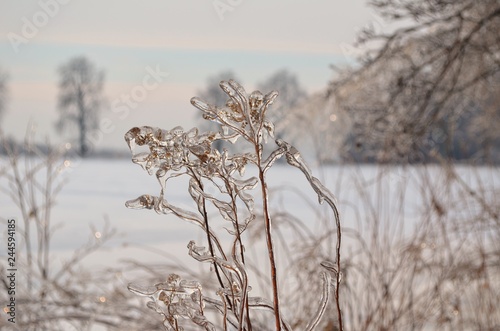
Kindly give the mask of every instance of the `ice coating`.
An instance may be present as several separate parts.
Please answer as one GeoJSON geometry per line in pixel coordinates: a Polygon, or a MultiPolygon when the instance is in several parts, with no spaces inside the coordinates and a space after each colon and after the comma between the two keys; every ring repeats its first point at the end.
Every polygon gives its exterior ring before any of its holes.
{"type": "Polygon", "coordinates": [[[165,282],[146,287],[129,283],[128,288],[131,292],[141,296],[149,297],[151,301],[147,303],[148,308],[152,309],[163,317],[163,324],[167,330],[179,330],[179,319],[189,320],[193,323],[203,328],[208,331],[216,331],[215,326],[204,316],[204,305],[202,293],[202,287],[200,283],[196,281],[182,279],[178,274],[170,274],[165,282]]]}
{"type": "Polygon", "coordinates": [[[216,122],[222,125],[223,129],[228,130],[251,141],[261,143],[264,133],[272,137],[274,136],[274,125],[266,119],[265,115],[269,106],[272,104],[278,95],[278,92],[272,91],[264,96],[260,91],[255,91],[248,95],[243,87],[234,80],[220,82],[220,86],[230,98],[226,103],[225,107],[220,107],[211,105],[196,97],[191,99],[192,105],[202,111],[205,118],[216,122]]]}
{"type": "Polygon", "coordinates": [[[182,220],[198,225],[206,235],[204,245],[198,245],[192,240],[188,245],[188,254],[197,261],[211,264],[211,269],[216,273],[219,286],[217,293],[221,300],[201,297],[201,286],[198,282],[184,280],[173,274],[164,282],[151,287],[129,286],[131,292],[151,299],[147,306],[164,317],[164,325],[167,330],[176,330],[179,316],[187,319],[209,331],[216,329],[203,315],[203,303],[211,304],[223,317],[225,329],[228,323],[237,330],[251,330],[249,309],[267,309],[274,313],[277,330],[291,330],[290,326],[280,314],[278,290],[272,238],[272,211],[268,208],[269,196],[265,174],[281,157],[285,157],[288,164],[301,170],[322,204],[325,200],[334,213],[338,234],[336,263],[326,261],[321,264],[328,272],[322,271],[323,291],[317,311],[306,330],[315,330],[326,310],[332,286],[338,304],[338,289],[341,277],[340,266],[340,219],[334,195],[313,175],[297,149],[282,139],[275,140],[276,148],[265,158],[263,146],[269,137],[274,137],[275,125],[266,118],[266,113],[278,95],[275,90],[265,95],[258,90],[248,94],[242,86],[233,80],[220,82],[220,87],[229,96],[224,106],[212,105],[196,97],[191,99],[192,105],[201,111],[203,118],[218,123],[219,132],[200,132],[196,127],[187,131],[178,126],[168,130],[147,126],[131,128],[125,135],[125,139],[133,155],[131,160],[142,167],[150,175],[155,174],[162,188],[157,196],[145,194],[126,202],[127,207],[137,209],[150,209],[162,214],[173,214],[182,220]],[[270,263],[273,301],[249,296],[250,286],[245,263],[245,248],[242,235],[251,222],[263,221],[270,263]],[[192,201],[192,207],[177,207],[168,201],[168,181],[179,176],[189,177],[187,191],[192,201]],[[223,248],[218,235],[213,229],[216,221],[232,236],[233,240],[229,248],[223,248]],[[214,141],[225,141],[237,146],[245,144],[244,153],[230,153],[225,149],[215,147],[214,141]],[[261,204],[256,207],[253,190],[259,185],[261,190],[261,204]]]}

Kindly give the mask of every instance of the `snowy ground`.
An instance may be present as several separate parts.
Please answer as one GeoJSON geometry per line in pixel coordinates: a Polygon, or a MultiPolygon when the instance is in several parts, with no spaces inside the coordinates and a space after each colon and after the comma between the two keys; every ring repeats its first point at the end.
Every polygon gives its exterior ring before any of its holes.
{"type": "MultiPolygon", "coordinates": [[[[159,194],[159,185],[154,176],[150,176],[138,166],[127,160],[85,160],[75,167],[61,175],[68,181],[56,199],[56,205],[52,213],[52,224],[56,226],[52,244],[53,253],[58,256],[66,256],[85,243],[93,232],[91,225],[98,231],[102,229],[106,221],[119,232],[119,236],[107,246],[115,252],[103,252],[94,254],[86,261],[90,264],[112,266],[122,257],[133,257],[141,259],[154,259],[151,254],[141,250],[130,251],[130,247],[141,246],[149,246],[166,249],[173,254],[186,253],[186,245],[190,239],[199,239],[202,235],[195,226],[183,222],[170,215],[158,215],[148,210],[130,210],[125,207],[125,202],[146,193],[155,195],[159,194]]],[[[384,170],[376,166],[366,165],[362,166],[329,166],[321,170],[313,168],[313,174],[322,179],[339,200],[344,226],[353,228],[366,217],[368,212],[359,192],[362,188],[375,203],[380,194],[387,198],[387,203],[379,213],[393,214],[392,208],[398,208],[400,193],[404,191],[406,229],[411,231],[412,219],[417,218],[420,208],[420,192],[424,184],[421,180],[422,174],[425,170],[421,167],[403,168],[395,166],[384,170]]],[[[297,169],[284,165],[279,165],[268,172],[270,188],[290,188],[297,189],[311,200],[312,205],[317,202],[314,193],[297,169]]],[[[285,206],[288,210],[306,220],[313,229],[320,226],[313,221],[314,214],[298,195],[286,190],[280,192],[273,201],[275,206],[285,206]]],[[[500,187],[499,169],[459,167],[459,171],[473,186],[482,185],[492,188],[500,187]],[[478,178],[482,181],[478,185],[478,178]]],[[[186,182],[172,182],[170,199],[184,206],[189,206],[191,202],[186,189],[186,182]]],[[[21,219],[19,213],[5,194],[0,194],[1,217],[21,219]]],[[[437,167],[431,167],[429,172],[433,182],[438,183],[446,174],[437,167]]]]}
{"type": "MultiPolygon", "coordinates": [[[[56,204],[52,211],[51,220],[54,232],[51,244],[51,259],[56,265],[68,259],[74,251],[90,240],[96,240],[94,236],[96,231],[102,232],[106,223],[118,231],[119,235],[108,243],[105,248],[90,255],[84,262],[85,266],[97,271],[109,267],[121,268],[123,260],[129,259],[158,264],[173,262],[163,255],[152,253],[155,249],[178,258],[189,268],[200,268],[199,264],[188,256],[186,245],[191,240],[204,242],[204,236],[198,228],[169,215],[158,215],[149,210],[130,210],[125,207],[125,202],[144,194],[158,195],[160,188],[155,176],[150,176],[137,165],[128,160],[85,160],[61,174],[67,182],[56,198],[56,204]]],[[[411,233],[426,207],[421,200],[430,187],[439,198],[452,200],[456,186],[447,186],[450,173],[437,166],[423,167],[381,167],[373,165],[312,167],[314,175],[321,179],[335,195],[339,202],[344,230],[354,229],[362,234],[364,228],[368,228],[372,218],[388,222],[400,222],[404,227],[398,235],[411,233]]],[[[274,197],[271,202],[274,211],[285,209],[304,221],[308,228],[317,232],[324,231],[325,224],[318,219],[330,213],[326,207],[318,205],[317,198],[300,171],[284,164],[278,164],[268,172],[269,188],[274,197]]],[[[467,186],[481,189],[490,202],[498,201],[498,189],[500,185],[500,168],[458,166],[456,170],[467,186]]],[[[173,181],[169,186],[169,201],[177,205],[194,208],[184,181],[173,181]]],[[[0,218],[4,227],[1,231],[3,243],[6,233],[5,218],[15,218],[22,226],[21,215],[5,194],[0,193],[0,218]]],[[[474,213],[474,206],[469,205],[452,209],[459,213],[474,213]]],[[[251,247],[248,252],[252,256],[265,256],[264,248],[260,251],[251,247]]],[[[6,245],[2,244],[0,248],[0,259],[6,261],[6,245]]],[[[344,253],[349,251],[349,236],[344,236],[344,253]]],[[[128,282],[136,279],[122,279],[124,289],[128,282]]],[[[0,181],[0,185],[5,186],[5,181],[0,181]]],[[[252,174],[249,168],[246,175],[252,174]]],[[[258,188],[255,193],[258,199],[258,188]]]]}

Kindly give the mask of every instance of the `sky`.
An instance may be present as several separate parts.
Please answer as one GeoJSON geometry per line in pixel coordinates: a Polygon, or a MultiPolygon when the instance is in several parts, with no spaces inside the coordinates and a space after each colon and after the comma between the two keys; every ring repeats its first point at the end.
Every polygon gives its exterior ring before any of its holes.
{"type": "Polygon", "coordinates": [[[108,104],[101,112],[101,119],[106,122],[95,133],[93,141],[95,148],[116,148],[127,150],[122,136],[130,127],[145,125],[157,126],[167,129],[180,125],[188,129],[197,123],[197,111],[188,100],[206,87],[207,77],[228,69],[233,70],[249,92],[279,69],[286,69],[297,75],[302,86],[310,93],[324,90],[333,75],[330,64],[341,66],[355,63],[353,56],[357,50],[353,45],[356,34],[362,27],[379,23],[372,9],[366,6],[366,0],[339,1],[323,0],[302,1],[238,0],[145,0],[37,0],[12,1],[0,0],[0,69],[8,75],[8,99],[5,112],[0,120],[0,129],[7,135],[19,139],[23,137],[29,125],[34,125],[39,139],[47,137],[54,143],[63,143],[67,138],[56,133],[55,124],[58,118],[57,101],[59,76],[58,68],[75,56],[85,56],[98,68],[105,71],[105,94],[108,104]]]}

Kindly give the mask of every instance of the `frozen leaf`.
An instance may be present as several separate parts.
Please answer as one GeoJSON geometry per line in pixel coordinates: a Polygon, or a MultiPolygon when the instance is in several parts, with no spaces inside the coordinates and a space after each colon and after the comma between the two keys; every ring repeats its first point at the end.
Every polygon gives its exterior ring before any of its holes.
{"type": "Polygon", "coordinates": [[[264,298],[260,297],[248,297],[249,305],[253,307],[270,308],[272,309],[273,305],[274,304],[270,301],[264,298]]]}
{"type": "Polygon", "coordinates": [[[160,213],[168,214],[172,213],[181,218],[187,221],[193,222],[194,223],[198,225],[204,229],[204,225],[201,218],[196,214],[192,212],[183,209],[172,205],[170,204],[165,200],[164,200],[160,203],[158,203],[157,208],[155,208],[156,211],[160,213]]]}
{"type": "Polygon", "coordinates": [[[249,99],[250,106],[252,110],[258,111],[262,104],[264,98],[263,94],[259,91],[255,91],[250,94],[249,99]]]}
{"type": "Polygon", "coordinates": [[[128,144],[131,151],[133,152],[134,148],[137,146],[141,146],[147,143],[148,142],[153,131],[151,127],[147,126],[143,126],[145,127],[135,127],[129,130],[125,135],[125,139],[128,144]]]}
{"type": "Polygon", "coordinates": [[[135,127],[131,129],[124,135],[125,141],[126,141],[128,145],[130,150],[133,152],[135,149],[137,144],[136,143],[135,138],[140,130],[138,127],[135,127]]]}
{"type": "Polygon", "coordinates": [[[194,191],[207,200],[212,202],[214,206],[218,209],[221,215],[225,220],[230,221],[235,221],[236,219],[236,215],[231,205],[227,202],[222,201],[207,193],[202,190],[199,185],[190,185],[190,189],[194,191]]]}
{"type": "Polygon", "coordinates": [[[167,330],[182,330],[182,323],[180,319],[189,320],[196,325],[204,327],[207,330],[215,330],[213,324],[208,321],[203,313],[203,306],[202,287],[197,281],[183,280],[178,274],[170,274],[165,282],[156,284],[154,287],[145,287],[129,284],[129,290],[138,295],[150,297],[152,301],[147,302],[147,307],[162,315],[164,319],[164,324],[167,330]]]}
{"type": "Polygon", "coordinates": [[[268,107],[273,104],[275,100],[278,96],[279,95],[278,91],[272,91],[270,92],[264,96],[263,105],[262,107],[267,110],[268,107]]]}
{"type": "Polygon", "coordinates": [[[254,200],[252,195],[246,193],[242,190],[241,190],[237,192],[237,193],[240,199],[244,202],[247,209],[251,214],[253,212],[254,204],[254,200]]]}
{"type": "Polygon", "coordinates": [[[201,110],[210,114],[213,113],[213,106],[210,105],[201,99],[197,97],[193,97],[192,99],[191,97],[191,104],[195,107],[201,110]]]}
{"type": "Polygon", "coordinates": [[[192,319],[194,323],[202,327],[207,331],[215,331],[216,329],[214,325],[208,321],[206,317],[202,315],[198,314],[196,314],[192,319]]]}
{"type": "MultiPolygon", "coordinates": [[[[237,134],[229,135],[229,131],[227,134],[226,132],[226,140],[231,143],[234,144],[235,144],[240,136],[240,135],[237,134]]],[[[227,128],[226,126],[225,128],[227,128]]]]}
{"type": "Polygon", "coordinates": [[[155,286],[144,286],[133,284],[129,284],[127,288],[128,288],[129,291],[138,295],[145,296],[151,296],[156,293],[157,289],[155,286]]]}
{"type": "Polygon", "coordinates": [[[151,301],[147,302],[146,306],[152,310],[154,310],[156,312],[163,314],[163,312],[162,312],[154,301],[151,301]]]}
{"type": "Polygon", "coordinates": [[[238,297],[238,298],[242,297],[243,293],[242,289],[241,284],[237,283],[238,282],[233,282],[231,287],[229,288],[224,288],[219,290],[225,295],[231,297],[238,297]]]}
{"type": "Polygon", "coordinates": [[[263,122],[263,127],[264,127],[271,138],[274,138],[275,134],[275,127],[273,123],[267,120],[263,122]]]}
{"type": "Polygon", "coordinates": [[[132,159],[132,162],[138,164],[142,166],[144,170],[147,170],[146,165],[147,162],[149,157],[149,153],[141,153],[134,155],[132,159]]]}
{"type": "Polygon", "coordinates": [[[191,178],[190,181],[189,188],[188,186],[188,191],[196,205],[198,210],[200,214],[204,214],[205,212],[204,197],[198,192],[202,190],[199,186],[198,182],[193,178],[191,178]]]}
{"type": "Polygon", "coordinates": [[[331,292],[331,278],[328,273],[322,273],[323,290],[319,305],[317,310],[315,314],[307,326],[305,331],[310,331],[314,330],[321,320],[326,310],[327,304],[328,304],[331,292]]]}
{"type": "Polygon", "coordinates": [[[177,126],[175,127],[171,130],[172,134],[176,136],[180,136],[184,133],[184,129],[180,126],[177,126]]]}
{"type": "Polygon", "coordinates": [[[191,254],[192,253],[193,253],[197,255],[208,255],[208,252],[206,252],[205,247],[196,245],[195,241],[191,240],[187,246],[191,254]]]}
{"type": "Polygon", "coordinates": [[[229,97],[234,98],[236,97],[236,92],[233,87],[228,83],[230,82],[225,81],[221,81],[219,85],[220,85],[221,88],[229,97]]]}
{"type": "Polygon", "coordinates": [[[316,177],[312,176],[312,173],[304,161],[301,155],[297,149],[291,145],[280,139],[275,142],[285,150],[285,155],[288,163],[293,166],[299,168],[303,173],[313,189],[317,193],[320,204],[325,200],[327,200],[331,207],[335,209],[335,213],[337,213],[336,208],[336,200],[334,196],[329,189],[326,188],[316,177]]]}
{"type": "Polygon", "coordinates": [[[191,293],[196,290],[196,291],[201,290],[201,285],[198,281],[188,280],[180,280],[179,285],[180,286],[185,289],[190,291],[186,291],[191,293]]]}
{"type": "Polygon", "coordinates": [[[141,196],[136,199],[127,201],[126,203],[126,207],[128,208],[137,209],[153,209],[154,207],[156,197],[151,196],[146,194],[141,196]]]}
{"type": "Polygon", "coordinates": [[[256,177],[252,177],[245,180],[241,180],[233,178],[230,179],[231,183],[233,183],[237,189],[238,191],[249,190],[255,188],[258,183],[258,179],[256,177]]]}
{"type": "MultiPolygon", "coordinates": [[[[323,261],[322,263],[321,261],[321,266],[325,268],[335,279],[337,278],[338,270],[338,266],[334,263],[330,261],[323,261]]],[[[339,275],[338,280],[339,284],[341,282],[342,278],[342,271],[339,275]]]]}
{"type": "Polygon", "coordinates": [[[242,85],[237,82],[236,81],[231,79],[230,81],[229,79],[228,85],[232,88],[233,88],[237,95],[238,96],[244,101],[247,101],[247,94],[245,90],[242,85]]]}
{"type": "Polygon", "coordinates": [[[209,142],[207,141],[205,141],[199,144],[195,144],[191,146],[188,147],[189,151],[198,157],[203,157],[207,155],[211,152],[211,147],[209,142]]]}
{"type": "Polygon", "coordinates": [[[335,274],[338,272],[336,264],[330,261],[324,261],[320,263],[322,267],[323,267],[327,270],[335,274]]]}
{"type": "Polygon", "coordinates": [[[171,274],[167,277],[166,284],[168,284],[170,286],[177,287],[179,284],[181,280],[181,277],[179,275],[175,274],[171,274]]]}

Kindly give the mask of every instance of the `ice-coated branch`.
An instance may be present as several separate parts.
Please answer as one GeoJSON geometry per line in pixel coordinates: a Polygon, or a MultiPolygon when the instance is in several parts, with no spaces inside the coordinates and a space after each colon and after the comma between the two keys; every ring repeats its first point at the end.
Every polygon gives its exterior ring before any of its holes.
{"type": "Polygon", "coordinates": [[[155,174],[161,186],[160,196],[143,195],[126,203],[128,208],[153,209],[158,213],[173,214],[182,219],[197,225],[207,234],[208,250],[192,241],[188,245],[189,255],[198,261],[214,264],[221,288],[217,293],[223,301],[206,298],[201,299],[201,286],[198,299],[177,301],[180,283],[175,277],[170,280],[172,284],[143,289],[131,286],[129,290],[154,299],[148,306],[163,315],[165,328],[180,329],[177,316],[186,316],[196,324],[208,330],[213,327],[203,315],[203,307],[194,309],[193,303],[208,302],[223,315],[223,329],[228,330],[228,324],[238,330],[252,331],[250,308],[271,310],[274,314],[275,331],[291,331],[290,325],[286,323],[281,313],[276,254],[273,241],[273,227],[266,173],[280,157],[285,156],[289,164],[300,169],[317,195],[320,203],[327,202],[334,213],[337,227],[337,264],[327,263],[323,266],[332,272],[323,274],[323,292],[318,310],[306,330],[312,330],[318,325],[326,309],[332,284],[331,277],[335,276],[335,295],[339,317],[340,330],[343,330],[338,291],[340,280],[340,219],[334,195],[311,173],[296,148],[280,139],[276,141],[278,147],[266,157],[263,146],[269,137],[274,137],[274,124],[266,118],[267,111],[278,95],[276,90],[264,95],[259,90],[248,94],[242,86],[233,80],[220,82],[220,87],[229,97],[224,107],[212,105],[196,97],[191,99],[191,103],[202,112],[204,119],[217,122],[220,126],[220,132],[200,133],[196,127],[186,132],[181,126],[168,130],[146,126],[133,128],[124,136],[133,154],[133,162],[138,164],[151,175],[155,174]],[[242,235],[249,223],[258,220],[252,191],[259,184],[261,191],[261,204],[270,272],[270,284],[273,300],[249,297],[250,286],[245,263],[245,252],[242,235]],[[181,176],[189,176],[188,193],[196,205],[195,212],[171,205],[165,198],[168,192],[167,180],[181,176]],[[229,250],[231,254],[226,255],[211,220],[209,225],[209,214],[206,207],[213,207],[219,212],[213,217],[232,223],[232,230],[225,228],[233,238],[229,250]],[[230,155],[226,149],[220,151],[212,146],[214,141],[221,140],[236,144],[238,137],[251,152],[230,155]],[[257,176],[244,176],[247,164],[255,165],[257,176]],[[212,243],[217,244],[218,252],[213,252],[212,243]],[[225,278],[224,282],[219,275],[219,269],[225,278]],[[137,147],[141,147],[141,151],[136,153],[137,147]]]}
{"type": "Polygon", "coordinates": [[[322,274],[323,289],[322,296],[320,300],[320,304],[316,313],[306,328],[306,331],[310,331],[314,330],[321,320],[322,316],[323,316],[326,309],[328,303],[331,290],[331,276],[327,273],[323,272],[322,274]]]}
{"type": "Polygon", "coordinates": [[[337,261],[336,270],[336,277],[335,296],[340,330],[343,331],[342,316],[340,305],[339,288],[341,277],[340,259],[341,237],[341,228],[340,215],[335,197],[317,178],[312,175],[312,173],[305,163],[299,151],[295,147],[280,139],[276,140],[277,145],[285,150],[285,154],[288,164],[289,164],[301,170],[315,192],[317,193],[319,202],[321,205],[325,200],[330,207],[334,215],[337,229],[336,257],[337,261]]]}
{"type": "Polygon", "coordinates": [[[216,331],[215,327],[204,315],[204,303],[201,284],[195,281],[188,281],[181,279],[181,277],[175,274],[170,274],[166,282],[158,283],[153,286],[146,287],[129,283],[128,288],[131,292],[141,296],[149,297],[152,300],[146,306],[164,317],[164,325],[167,330],[179,330],[178,323],[179,318],[190,320],[195,324],[207,331],[216,331]]]}

